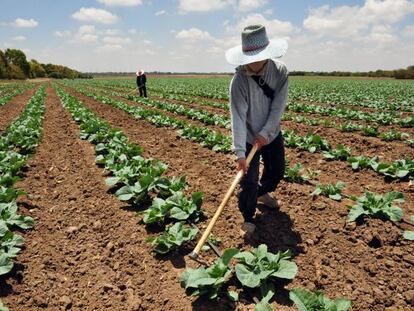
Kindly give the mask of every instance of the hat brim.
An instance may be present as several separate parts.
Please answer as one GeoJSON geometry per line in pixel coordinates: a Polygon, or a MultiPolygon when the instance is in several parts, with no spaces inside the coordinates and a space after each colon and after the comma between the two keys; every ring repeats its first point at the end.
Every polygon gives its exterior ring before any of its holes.
{"type": "Polygon", "coordinates": [[[280,58],[286,53],[288,48],[288,44],[286,40],[282,39],[272,39],[266,47],[258,50],[247,52],[243,52],[241,45],[232,48],[228,50],[225,54],[226,59],[230,64],[235,65],[243,65],[272,58],[280,58]]]}

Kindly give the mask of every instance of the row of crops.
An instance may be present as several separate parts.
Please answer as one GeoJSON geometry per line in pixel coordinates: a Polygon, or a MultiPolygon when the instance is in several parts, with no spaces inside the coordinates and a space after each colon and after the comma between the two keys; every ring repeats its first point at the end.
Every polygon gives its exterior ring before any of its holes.
{"type": "MultiPolygon", "coordinates": [[[[311,78],[290,77],[289,97],[292,102],[297,100],[327,104],[343,104],[358,107],[366,107],[378,110],[403,111],[411,112],[414,111],[413,86],[410,81],[381,80],[373,79],[374,80],[360,79],[331,79],[327,80],[311,78]]],[[[151,78],[151,91],[156,92],[161,92],[167,94],[192,95],[215,99],[228,100],[228,85],[231,77],[217,77],[205,78],[201,84],[198,79],[178,78],[171,79],[169,78],[151,78]]],[[[107,86],[116,85],[126,86],[130,88],[135,86],[133,80],[104,80],[97,83],[107,86]]]]}
{"type": "Polygon", "coordinates": [[[33,88],[34,84],[30,83],[8,83],[6,84],[0,84],[0,106],[2,106],[9,102],[10,100],[16,96],[21,94],[27,90],[31,88],[33,88]]]}
{"type": "MultiPolygon", "coordinates": [[[[42,123],[45,107],[44,103],[45,97],[45,86],[42,86],[29,101],[25,109],[17,119],[13,123],[9,125],[5,131],[0,137],[0,246],[0,277],[7,275],[13,268],[17,256],[24,244],[24,238],[16,232],[16,228],[26,230],[32,228],[34,220],[28,216],[20,215],[18,209],[18,205],[16,201],[18,197],[26,194],[25,192],[16,188],[14,184],[22,178],[24,170],[29,157],[35,150],[40,141],[42,133],[42,123]]],[[[0,303],[0,310],[7,310],[4,306],[0,303]]]]}
{"type": "MultiPolygon", "coordinates": [[[[223,128],[227,128],[230,120],[224,116],[211,113],[198,109],[187,108],[182,105],[173,104],[147,99],[143,99],[133,95],[126,95],[120,92],[111,91],[109,95],[114,95],[125,98],[131,99],[143,105],[143,107],[133,106],[112,97],[104,96],[78,85],[75,88],[85,95],[125,111],[133,115],[138,118],[145,118],[158,126],[165,126],[179,129],[179,133],[182,137],[191,139],[200,142],[205,146],[217,151],[230,152],[231,148],[231,138],[213,130],[202,127],[198,127],[180,119],[176,119],[159,111],[142,108],[147,106],[198,120],[207,125],[216,125],[223,128]]],[[[377,156],[370,158],[363,155],[352,155],[352,149],[340,144],[335,148],[331,147],[327,141],[317,134],[310,134],[303,136],[293,131],[284,131],[285,145],[291,148],[296,148],[310,152],[323,152],[324,157],[328,160],[343,161],[347,161],[353,170],[370,169],[382,175],[393,178],[400,179],[413,179],[414,175],[414,160],[409,158],[403,159],[399,159],[391,163],[380,162],[377,156]]]]}
{"type": "MultiPolygon", "coordinates": [[[[286,121],[292,121],[310,126],[321,126],[327,128],[335,128],[343,132],[353,132],[358,133],[364,136],[377,137],[384,141],[404,141],[409,147],[414,147],[414,140],[412,134],[405,132],[404,128],[408,129],[414,126],[414,115],[403,115],[400,113],[390,111],[372,112],[357,110],[352,108],[331,106],[331,107],[295,101],[291,99],[286,112],[282,119],[286,121]],[[328,118],[333,118],[344,121],[333,121],[328,118]]],[[[223,114],[227,114],[228,104],[198,98],[191,95],[176,94],[165,89],[155,90],[154,95],[161,99],[191,103],[195,103],[201,106],[206,106],[223,109],[223,114]]],[[[109,94],[111,89],[114,96],[121,92],[124,97],[125,95],[132,96],[131,87],[124,83],[118,82],[106,82],[99,81],[92,84],[88,83],[88,86],[102,88],[109,94]]],[[[291,85],[290,89],[294,88],[291,85]]]]}
{"type": "MultiPolygon", "coordinates": [[[[199,228],[208,220],[202,208],[204,194],[200,192],[189,193],[185,176],[169,176],[166,164],[156,159],[144,157],[142,147],[130,141],[123,132],[112,127],[79,100],[78,92],[103,105],[108,105],[133,117],[159,127],[175,130],[182,139],[193,141],[218,153],[228,153],[232,150],[229,129],[230,121],[226,113],[227,105],[214,99],[213,93],[223,92],[223,79],[221,85],[210,89],[210,79],[205,79],[204,91],[193,86],[193,80],[188,80],[180,86],[180,78],[170,84],[159,78],[150,88],[158,93],[156,99],[143,99],[130,93],[132,81],[112,80],[73,82],[69,81],[53,85],[62,105],[68,110],[80,128],[80,137],[94,145],[97,165],[107,172],[106,182],[114,196],[130,205],[140,215],[141,224],[151,228],[152,236],[146,240],[152,245],[155,259],[185,249],[192,245],[200,232],[199,228]],[[221,109],[223,113],[203,108],[221,109]],[[175,89],[168,95],[170,88],[175,89]]],[[[211,300],[250,301],[255,303],[255,310],[272,310],[271,302],[284,280],[294,280],[300,268],[294,261],[291,250],[272,252],[262,243],[258,247],[247,250],[232,248],[225,249],[215,261],[194,269],[188,268],[180,275],[180,283],[189,295],[204,297],[211,300]]],[[[33,219],[17,214],[18,205],[15,200],[25,192],[14,188],[14,184],[22,177],[28,157],[34,152],[42,133],[41,126],[44,110],[45,88],[41,87],[28,103],[26,109],[7,129],[0,138],[0,197],[2,238],[0,264],[0,275],[6,275],[12,270],[14,261],[24,242],[21,236],[14,232],[13,228],[30,229],[33,225],[33,219]]],[[[407,215],[400,206],[406,199],[401,192],[375,193],[366,190],[362,195],[345,195],[342,191],[347,185],[341,182],[325,184],[317,182],[317,176],[323,172],[309,170],[300,163],[290,165],[288,158],[284,181],[313,187],[312,197],[324,196],[334,201],[341,201],[344,197],[352,201],[345,222],[362,224],[367,218],[378,218],[392,223],[401,229],[400,239],[414,240],[414,231],[404,229],[414,224],[414,216],[407,215]]],[[[311,154],[320,154],[325,161],[348,163],[350,172],[369,170],[391,182],[412,184],[414,177],[414,160],[409,153],[406,158],[388,162],[383,161],[377,156],[371,157],[355,153],[351,147],[339,144],[335,147],[331,146],[322,134],[310,133],[304,135],[296,131],[283,131],[286,148],[311,154]]],[[[298,287],[289,290],[289,297],[298,310],[350,310],[351,301],[343,298],[330,299],[321,291],[311,291],[298,287]]],[[[318,105],[307,105],[297,101],[284,119],[300,123],[298,116],[290,113],[323,115],[325,111],[354,111],[349,108],[318,105]],[[311,112],[303,110],[307,106],[317,109],[311,112]]],[[[369,107],[374,99],[383,103],[382,109],[410,111],[411,104],[402,103],[403,97],[389,97],[385,89],[381,96],[354,98],[365,103],[362,107],[369,107]]],[[[397,112],[390,111],[379,114],[371,114],[361,110],[357,115],[364,116],[370,115],[384,123],[409,128],[412,116],[405,117],[397,112]]],[[[325,102],[352,104],[345,91],[335,84],[345,95],[325,102]]],[[[209,244],[218,246],[220,239],[210,235],[209,244]]],[[[203,248],[210,255],[212,246],[203,248]]],[[[407,136],[390,140],[409,140],[407,136]]],[[[327,113],[327,117],[338,116],[327,113]]]]}

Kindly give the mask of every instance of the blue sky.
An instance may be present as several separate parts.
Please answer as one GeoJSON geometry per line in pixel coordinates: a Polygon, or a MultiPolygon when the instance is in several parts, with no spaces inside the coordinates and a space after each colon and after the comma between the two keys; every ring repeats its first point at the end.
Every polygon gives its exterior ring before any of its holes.
{"type": "Polygon", "coordinates": [[[240,43],[240,30],[249,24],[258,23],[265,24],[270,38],[283,37],[289,42],[289,51],[282,59],[291,70],[363,70],[403,68],[414,63],[414,0],[354,0],[316,1],[292,0],[288,1],[252,0],[179,0],[169,1],[147,0],[1,0],[0,23],[0,49],[19,48],[25,51],[28,57],[41,61],[63,64],[82,71],[133,71],[140,66],[148,71],[198,71],[203,72],[232,71],[234,67],[226,63],[224,56],[226,50],[240,43]]]}

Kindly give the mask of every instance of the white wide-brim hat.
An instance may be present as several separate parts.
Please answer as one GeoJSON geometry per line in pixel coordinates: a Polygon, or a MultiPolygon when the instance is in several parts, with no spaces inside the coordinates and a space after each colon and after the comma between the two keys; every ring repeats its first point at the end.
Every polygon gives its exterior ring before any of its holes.
{"type": "Polygon", "coordinates": [[[242,44],[228,50],[225,54],[226,60],[233,65],[243,65],[267,59],[282,57],[287,52],[288,44],[286,40],[282,39],[277,39],[269,40],[267,36],[265,27],[261,25],[253,25],[245,28],[242,33],[242,44]]]}

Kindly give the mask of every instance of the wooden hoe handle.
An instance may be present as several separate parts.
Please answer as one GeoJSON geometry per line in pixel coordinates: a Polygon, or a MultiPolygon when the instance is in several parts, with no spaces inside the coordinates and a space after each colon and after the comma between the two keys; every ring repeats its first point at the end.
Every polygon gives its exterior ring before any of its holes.
{"type": "MultiPolygon", "coordinates": [[[[240,181],[243,176],[243,172],[241,169],[237,174],[231,185],[227,191],[224,198],[221,203],[207,227],[205,231],[192,252],[189,257],[193,259],[197,259],[200,251],[202,247],[205,243],[217,220],[234,191],[237,185],[240,181]]],[[[258,148],[257,144],[255,144],[250,151],[246,160],[248,166],[255,154],[258,148]]]]}

